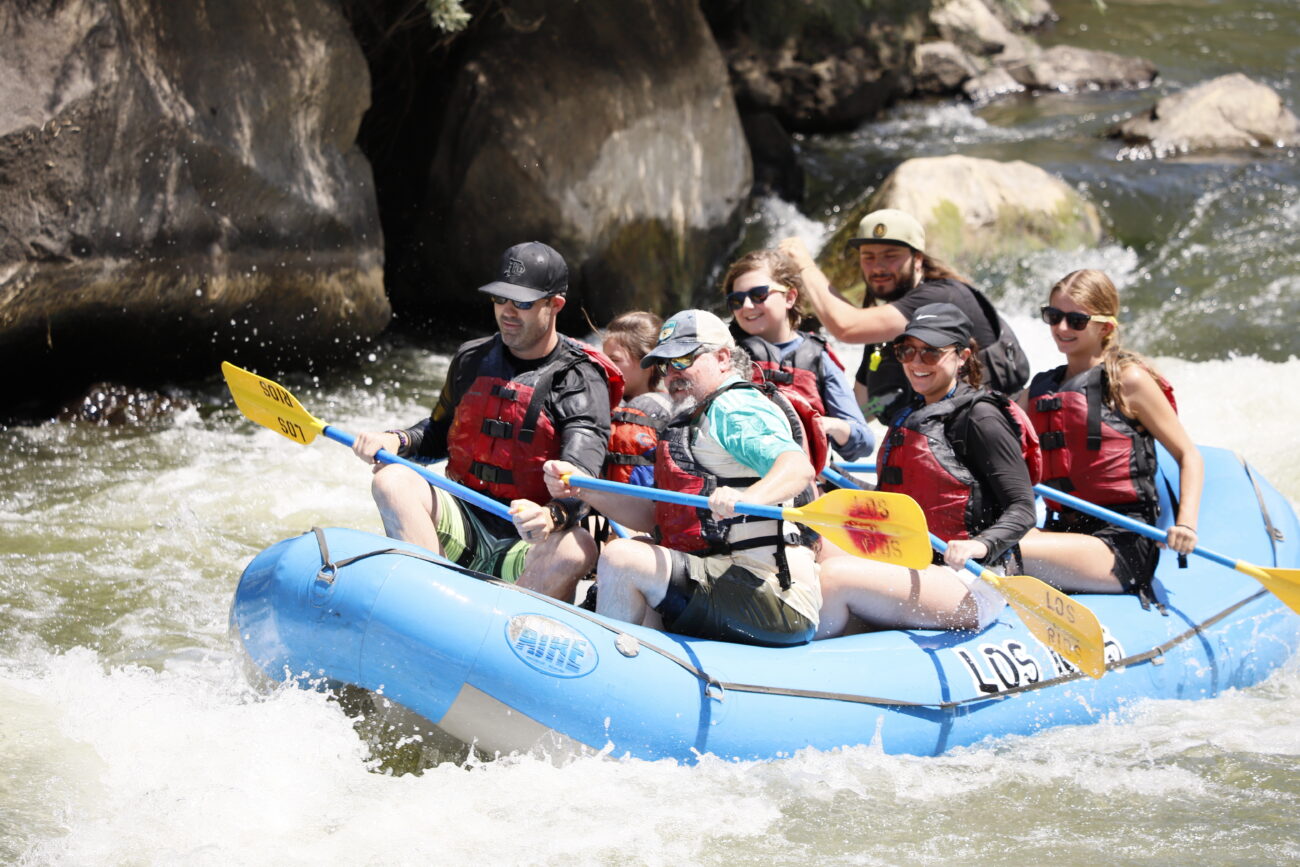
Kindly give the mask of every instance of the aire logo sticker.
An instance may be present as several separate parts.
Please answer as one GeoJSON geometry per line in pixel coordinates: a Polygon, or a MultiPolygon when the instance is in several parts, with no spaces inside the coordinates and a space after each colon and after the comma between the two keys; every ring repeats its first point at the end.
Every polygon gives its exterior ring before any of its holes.
{"type": "Polygon", "coordinates": [[[597,666],[597,655],[594,647],[580,632],[559,621],[539,614],[525,614],[512,617],[506,624],[506,638],[512,650],[525,663],[536,670],[549,676],[567,678],[579,677],[589,673],[597,666]]]}

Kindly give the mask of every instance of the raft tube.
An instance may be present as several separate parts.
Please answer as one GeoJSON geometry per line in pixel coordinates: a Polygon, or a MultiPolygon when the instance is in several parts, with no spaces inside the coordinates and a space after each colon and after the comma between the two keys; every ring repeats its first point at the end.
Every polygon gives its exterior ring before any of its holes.
{"type": "MultiPolygon", "coordinates": [[[[257,556],[241,575],[230,619],[253,663],[275,681],[290,679],[309,689],[349,684],[373,691],[427,719],[452,736],[489,753],[603,751],[615,756],[693,761],[705,753],[736,760],[776,759],[803,750],[874,744],[887,753],[932,755],[988,738],[1098,721],[1141,699],[1200,699],[1257,683],[1288,660],[1300,642],[1300,618],[1248,576],[1197,557],[1181,569],[1173,552],[1162,551],[1154,588],[1161,605],[1145,610],[1134,595],[1080,595],[1103,623],[1109,671],[1099,681],[1082,676],[1032,636],[1010,609],[982,631],[897,630],[842,637],[793,648],[767,648],[682,637],[612,620],[464,570],[412,545],[350,529],[325,529],[280,542],[257,556]]],[[[1229,451],[1205,448],[1206,478],[1200,543],[1258,566],[1300,567],[1300,527],[1290,503],[1229,451]]],[[[1160,474],[1176,483],[1177,466],[1161,449],[1160,474]]],[[[1168,485],[1161,479],[1162,515],[1169,516],[1168,485]]]]}

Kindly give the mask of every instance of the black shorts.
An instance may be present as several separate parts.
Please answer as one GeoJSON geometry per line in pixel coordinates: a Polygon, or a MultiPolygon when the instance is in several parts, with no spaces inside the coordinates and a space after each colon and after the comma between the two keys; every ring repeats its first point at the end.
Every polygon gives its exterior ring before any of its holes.
{"type": "MultiPolygon", "coordinates": [[[[1050,511],[1043,527],[1046,531],[1080,533],[1093,536],[1103,542],[1113,553],[1115,562],[1112,573],[1119,581],[1124,591],[1142,596],[1149,594],[1159,556],[1158,542],[1098,518],[1069,508],[1058,512],[1050,511]]],[[[1149,521],[1151,516],[1147,514],[1134,515],[1135,519],[1149,521]]]]}
{"type": "Polygon", "coordinates": [[[665,599],[655,608],[661,615],[668,630],[682,635],[762,646],[790,646],[808,643],[816,632],[816,625],[782,599],[772,581],[724,558],[698,556],[670,550],[670,573],[669,586],[665,599]]]}

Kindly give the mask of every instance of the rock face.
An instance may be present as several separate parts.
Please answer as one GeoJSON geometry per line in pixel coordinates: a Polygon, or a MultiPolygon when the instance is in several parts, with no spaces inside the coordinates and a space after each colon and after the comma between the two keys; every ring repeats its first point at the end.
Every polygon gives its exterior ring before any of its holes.
{"type": "MultiPolygon", "coordinates": [[[[325,349],[384,329],[390,316],[382,282],[382,240],[368,164],[353,143],[370,95],[366,63],[336,7],[327,0],[252,0],[173,3],[168,0],[67,0],[58,4],[6,3],[0,9],[0,190],[0,363],[40,364],[43,392],[54,381],[76,382],[168,368],[178,377],[215,369],[215,358],[239,350],[249,359],[270,359],[325,349]]],[[[29,395],[10,395],[9,405],[29,395]]]]}
{"type": "Polygon", "coordinates": [[[1110,133],[1135,147],[1127,155],[1136,157],[1163,156],[1198,150],[1294,146],[1300,144],[1300,125],[1295,114],[1286,108],[1274,90],[1235,72],[1201,84],[1189,90],[1160,99],[1148,114],[1126,120],[1110,133]]]}
{"type": "Polygon", "coordinates": [[[924,28],[924,6],[903,0],[876,0],[870,4],[852,0],[700,0],[727,63],[737,104],[742,114],[766,113],[775,116],[786,129],[797,132],[822,132],[853,129],[910,90],[909,61],[924,28]]]}
{"type": "Polygon", "coordinates": [[[990,256],[1014,254],[1045,248],[1071,249],[1083,245],[1096,245],[1103,233],[1098,210],[1064,181],[1031,164],[1020,161],[1005,162],[956,155],[943,157],[910,159],[899,165],[865,204],[848,215],[848,220],[827,245],[824,266],[835,285],[848,286],[858,279],[855,262],[842,261],[840,254],[864,214],[880,208],[896,208],[914,215],[925,227],[927,252],[961,267],[990,256]]]}
{"type": "Polygon", "coordinates": [[[419,229],[435,288],[422,299],[427,309],[490,321],[489,305],[471,289],[491,279],[502,249],[523,240],[543,240],[557,248],[571,265],[569,302],[561,324],[574,331],[583,308],[597,324],[626,309],[643,308],[669,313],[688,305],[700,278],[733,241],[752,182],[751,160],[720,55],[694,0],[629,0],[618,3],[516,3],[496,33],[480,32],[478,45],[467,50],[441,129],[430,180],[429,213],[419,229]]]}

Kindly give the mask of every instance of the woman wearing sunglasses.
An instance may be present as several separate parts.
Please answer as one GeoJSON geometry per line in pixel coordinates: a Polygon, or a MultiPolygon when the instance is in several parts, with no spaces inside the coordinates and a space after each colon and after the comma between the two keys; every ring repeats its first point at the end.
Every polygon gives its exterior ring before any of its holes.
{"type": "Polygon", "coordinates": [[[798,307],[803,284],[798,265],[790,255],[777,250],[755,250],[731,264],[723,280],[723,292],[733,316],[733,336],[754,362],[754,379],[793,389],[822,415],[822,428],[839,455],[852,460],[868,457],[874,449],[874,437],[858,405],[846,373],[822,336],[797,329],[802,317],[798,307]]]}
{"type": "Polygon", "coordinates": [[[920,307],[891,348],[915,394],[887,431],[878,460],[878,489],[911,495],[924,509],[931,532],[949,543],[946,554],[922,571],[846,555],[825,558],[821,567],[823,602],[817,638],[825,638],[865,629],[920,628],[976,629],[986,627],[1000,613],[1004,600],[992,587],[962,568],[967,559],[976,559],[992,570],[1005,570],[1019,540],[1035,525],[1034,495],[1022,443],[1024,431],[1007,397],[980,388],[982,368],[974,349],[971,320],[955,305],[937,303],[920,307]]]}
{"type": "MultiPolygon", "coordinates": [[[[1108,275],[1089,269],[1070,272],[1053,287],[1041,314],[1067,364],[1036,376],[1022,400],[1040,437],[1046,484],[1150,524],[1158,518],[1155,441],[1159,441],[1179,463],[1180,487],[1175,523],[1168,532],[1166,544],[1184,556],[1195,547],[1197,519],[1203,479],[1203,460],[1175,413],[1171,388],[1144,357],[1119,346],[1119,295],[1108,275]]],[[[1025,564],[1030,573],[1066,591],[1137,594],[1147,606],[1158,553],[1156,542],[1050,501],[1044,531],[1034,531],[1021,543],[1025,564]]]]}

